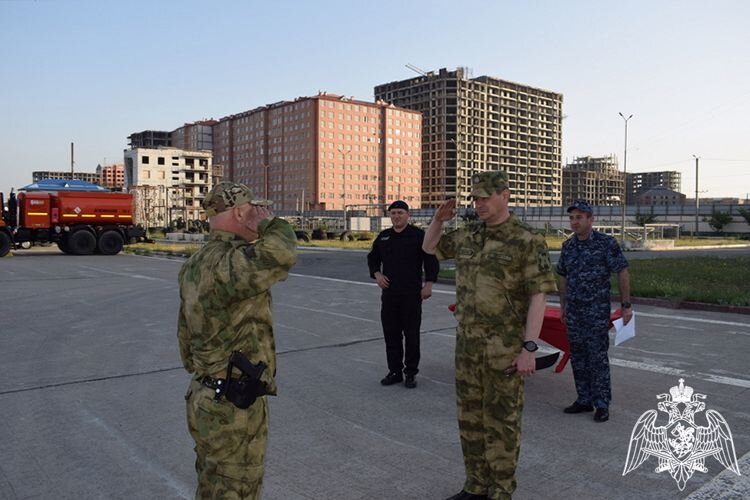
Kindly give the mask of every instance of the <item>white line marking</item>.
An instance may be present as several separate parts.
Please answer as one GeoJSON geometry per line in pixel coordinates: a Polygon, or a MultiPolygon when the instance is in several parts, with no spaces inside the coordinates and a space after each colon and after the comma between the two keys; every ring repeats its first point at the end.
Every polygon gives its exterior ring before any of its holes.
{"type": "Polygon", "coordinates": [[[746,328],[750,328],[750,323],[731,322],[729,321],[715,320],[687,317],[683,316],[648,313],[638,311],[636,315],[641,316],[655,318],[667,319],[675,321],[684,321],[723,325],[744,327],[746,328]]]}
{"type": "Polygon", "coordinates": [[[727,377],[711,374],[690,372],[661,365],[654,365],[646,363],[614,358],[610,358],[610,364],[617,366],[639,370],[688,378],[698,378],[704,381],[746,388],[750,388],[750,380],[727,377]]]}
{"type": "Polygon", "coordinates": [[[143,279],[151,281],[174,282],[171,280],[167,280],[162,278],[158,278],[154,277],[128,273],[122,273],[103,269],[87,266],[83,266],[79,265],[77,267],[107,274],[110,274],[130,278],[143,279]]]}
{"type": "MultiPolygon", "coordinates": [[[[658,314],[637,311],[639,316],[666,319],[674,321],[681,321],[694,322],[750,328],[750,323],[745,323],[717,320],[687,317],[683,316],[658,314]]],[[[336,282],[350,284],[368,286],[377,286],[377,284],[365,282],[332,278],[320,276],[294,273],[290,273],[290,276],[336,282]]],[[[433,293],[437,293],[455,295],[455,290],[445,290],[433,288],[433,293]]],[[[559,303],[546,303],[550,306],[559,306],[559,303]]]]}
{"type": "MultiPolygon", "coordinates": [[[[320,276],[302,274],[294,273],[289,273],[289,276],[298,277],[328,281],[349,284],[359,285],[371,287],[376,287],[379,286],[375,283],[356,281],[320,276]]],[[[433,288],[433,293],[439,293],[444,294],[455,295],[455,291],[451,290],[445,290],[433,288]]]]}
{"type": "Polygon", "coordinates": [[[698,328],[688,327],[684,326],[680,326],[667,324],[653,323],[651,326],[666,328],[671,329],[679,329],[695,331],[702,331],[698,328]]]}
{"type": "Polygon", "coordinates": [[[313,312],[347,318],[362,321],[374,323],[380,323],[379,321],[338,313],[312,308],[281,303],[280,302],[279,306],[285,307],[313,312]]]}

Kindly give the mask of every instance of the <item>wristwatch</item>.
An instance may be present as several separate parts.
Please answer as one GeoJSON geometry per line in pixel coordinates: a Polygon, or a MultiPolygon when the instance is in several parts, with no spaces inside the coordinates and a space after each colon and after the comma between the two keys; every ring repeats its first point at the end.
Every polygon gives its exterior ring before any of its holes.
{"type": "Polygon", "coordinates": [[[528,351],[530,352],[534,352],[538,350],[538,345],[533,341],[527,341],[523,343],[523,348],[528,351]]]}
{"type": "Polygon", "coordinates": [[[632,308],[632,304],[629,302],[622,302],[621,304],[621,308],[625,309],[628,308],[632,308]]]}

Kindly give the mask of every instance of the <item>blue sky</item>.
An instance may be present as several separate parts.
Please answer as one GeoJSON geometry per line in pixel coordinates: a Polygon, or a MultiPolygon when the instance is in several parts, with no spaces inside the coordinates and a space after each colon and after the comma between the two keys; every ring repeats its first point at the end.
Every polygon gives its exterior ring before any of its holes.
{"type": "Polygon", "coordinates": [[[618,112],[635,115],[629,123],[628,171],[677,170],[683,173],[682,191],[691,196],[695,189],[693,153],[701,157],[700,189],[704,196],[747,196],[750,192],[750,37],[750,2],[739,1],[470,1],[233,1],[148,1],[0,0],[0,146],[0,192],[30,183],[32,170],[68,170],[70,142],[76,142],[76,170],[93,171],[98,163],[121,162],[129,133],[146,129],[173,129],[185,122],[220,117],[281,100],[316,94],[320,89],[372,101],[374,85],[415,76],[404,64],[410,63],[427,70],[468,66],[476,77],[485,74],[563,93],[563,156],[622,154],[624,127],[618,112]]]}

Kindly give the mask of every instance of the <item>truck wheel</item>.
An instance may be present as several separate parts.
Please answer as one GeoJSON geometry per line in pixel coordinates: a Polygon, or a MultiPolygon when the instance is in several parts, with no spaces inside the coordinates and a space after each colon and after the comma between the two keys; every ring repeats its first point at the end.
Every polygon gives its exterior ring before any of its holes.
{"type": "Polygon", "coordinates": [[[96,238],[92,233],[86,230],[79,230],[69,235],[67,245],[71,253],[77,255],[90,255],[96,250],[96,238]]]}
{"type": "Polygon", "coordinates": [[[99,238],[98,245],[99,252],[104,255],[115,255],[121,251],[124,243],[122,236],[117,231],[109,230],[101,234],[99,238]]]}
{"type": "Polygon", "coordinates": [[[9,253],[11,246],[11,240],[8,234],[4,232],[0,231],[0,258],[5,256],[9,253]]]}

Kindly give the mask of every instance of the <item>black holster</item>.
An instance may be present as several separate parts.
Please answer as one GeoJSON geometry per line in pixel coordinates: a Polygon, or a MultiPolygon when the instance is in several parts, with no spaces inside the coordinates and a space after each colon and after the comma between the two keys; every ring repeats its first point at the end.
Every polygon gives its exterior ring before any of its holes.
{"type": "Polygon", "coordinates": [[[252,405],[258,397],[268,394],[268,389],[265,383],[260,379],[263,372],[267,367],[265,363],[261,361],[256,364],[251,363],[244,354],[238,351],[234,351],[230,358],[227,369],[226,381],[227,385],[223,393],[226,399],[241,409],[246,409],[252,405]],[[232,373],[235,366],[241,373],[240,378],[233,378],[232,373]]]}

